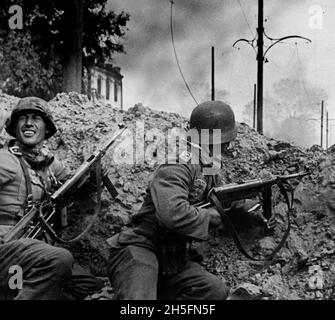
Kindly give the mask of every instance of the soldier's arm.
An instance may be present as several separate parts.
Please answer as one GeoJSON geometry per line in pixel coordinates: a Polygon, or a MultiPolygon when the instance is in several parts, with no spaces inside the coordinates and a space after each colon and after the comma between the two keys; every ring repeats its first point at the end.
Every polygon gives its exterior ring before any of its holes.
{"type": "Polygon", "coordinates": [[[8,151],[2,150],[0,152],[0,186],[14,179],[18,170],[20,165],[19,164],[18,160],[11,154],[8,151]]]}
{"type": "Polygon", "coordinates": [[[63,162],[59,160],[55,157],[51,165],[51,169],[55,177],[59,182],[64,183],[68,178],[69,180],[70,176],[69,172],[65,166],[64,166],[63,162]]]}
{"type": "Polygon", "coordinates": [[[207,209],[198,208],[191,205],[188,200],[189,192],[189,185],[192,180],[192,171],[188,166],[176,164],[163,166],[158,169],[150,185],[151,196],[156,209],[156,216],[162,225],[181,234],[201,240],[207,240],[210,217],[207,209]]]}
{"type": "MultiPolygon", "coordinates": [[[[97,192],[97,190],[95,174],[93,173],[94,174],[89,174],[89,175],[86,181],[75,190],[71,194],[71,195],[74,199],[82,201],[92,197],[93,193],[97,192]]],[[[55,177],[61,184],[65,183],[68,179],[72,178],[74,174],[69,172],[67,168],[64,166],[63,162],[59,160],[55,157],[51,165],[52,172],[54,173],[55,177]]]]}

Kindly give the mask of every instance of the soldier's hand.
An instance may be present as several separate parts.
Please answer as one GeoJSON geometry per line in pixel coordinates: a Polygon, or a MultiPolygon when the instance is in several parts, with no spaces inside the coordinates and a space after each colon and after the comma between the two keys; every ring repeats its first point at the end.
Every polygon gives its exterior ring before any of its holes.
{"type": "Polygon", "coordinates": [[[218,227],[220,226],[222,222],[220,214],[217,210],[217,209],[212,207],[207,209],[208,210],[208,214],[210,217],[210,227],[218,227]]]}
{"type": "Polygon", "coordinates": [[[267,227],[269,230],[273,230],[275,228],[276,224],[276,221],[274,213],[267,222],[267,227]]]}

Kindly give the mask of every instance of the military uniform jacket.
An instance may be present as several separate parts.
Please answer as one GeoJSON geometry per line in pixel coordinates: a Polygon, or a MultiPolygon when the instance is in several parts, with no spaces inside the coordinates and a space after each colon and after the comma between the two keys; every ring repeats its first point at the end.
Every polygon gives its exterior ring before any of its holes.
{"type": "MultiPolygon", "coordinates": [[[[0,235],[4,234],[6,230],[15,224],[19,220],[23,213],[24,204],[27,196],[27,193],[24,174],[18,158],[9,151],[5,149],[1,149],[0,152],[0,235]]],[[[54,159],[50,166],[42,170],[36,171],[32,169],[28,163],[27,164],[32,186],[33,201],[39,202],[42,201],[45,196],[45,190],[50,191],[54,184],[55,180],[63,181],[67,176],[67,172],[61,162],[56,159],[54,159]]]]}
{"type": "Polygon", "coordinates": [[[220,178],[217,176],[203,176],[201,165],[186,163],[179,163],[175,164],[165,164],[160,166],[156,171],[147,189],[147,193],[143,204],[139,212],[133,216],[134,227],[124,231],[107,240],[112,248],[121,248],[130,244],[147,247],[155,251],[160,250],[156,246],[158,236],[165,228],[186,237],[189,241],[195,240],[200,241],[206,240],[208,236],[209,222],[210,218],[208,214],[208,209],[198,208],[194,204],[205,199],[210,188],[219,184],[220,178]]]}

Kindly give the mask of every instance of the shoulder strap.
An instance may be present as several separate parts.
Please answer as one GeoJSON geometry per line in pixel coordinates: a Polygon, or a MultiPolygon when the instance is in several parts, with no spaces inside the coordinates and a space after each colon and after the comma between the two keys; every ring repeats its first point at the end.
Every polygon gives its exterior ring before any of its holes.
{"type": "Polygon", "coordinates": [[[20,156],[17,157],[20,163],[24,175],[26,188],[27,194],[26,200],[24,206],[23,214],[24,213],[31,208],[33,204],[32,201],[33,201],[32,188],[31,180],[27,165],[24,159],[20,156]]]}
{"type": "Polygon", "coordinates": [[[233,238],[236,245],[242,254],[251,260],[256,261],[265,261],[267,265],[270,263],[278,252],[283,246],[285,242],[288,237],[290,230],[290,214],[292,210],[293,196],[293,190],[294,189],[290,188],[292,198],[290,202],[287,191],[282,180],[278,180],[277,184],[284,198],[288,208],[287,213],[287,227],[283,237],[280,242],[269,256],[265,258],[256,258],[249,254],[244,248],[237,232],[230,218],[226,213],[220,201],[214,192],[210,192],[210,198],[213,204],[215,205],[221,216],[221,218],[225,224],[231,232],[233,238]]]}

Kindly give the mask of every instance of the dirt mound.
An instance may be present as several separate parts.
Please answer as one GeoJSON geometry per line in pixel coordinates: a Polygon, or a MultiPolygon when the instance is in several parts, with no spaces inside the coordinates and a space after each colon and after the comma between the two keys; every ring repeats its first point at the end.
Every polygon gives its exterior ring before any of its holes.
{"type": "MultiPolygon", "coordinates": [[[[288,174],[306,170],[311,172],[310,176],[294,182],[295,190],[294,210],[290,235],[285,245],[279,253],[275,261],[269,268],[261,269],[259,264],[246,259],[239,252],[225,229],[216,231],[202,249],[205,254],[204,266],[227,281],[234,289],[233,299],[243,295],[249,299],[330,299],[334,298],[333,279],[335,274],[334,259],[335,219],[335,192],[334,148],[330,148],[327,153],[316,145],[309,149],[304,149],[282,141],[273,140],[259,134],[242,122],[238,127],[238,136],[229,155],[225,160],[222,173],[225,182],[227,183],[279,174],[288,174]]],[[[129,224],[131,215],[140,208],[150,176],[158,165],[173,150],[165,147],[167,139],[173,139],[187,128],[187,119],[175,114],[153,110],[140,104],[126,111],[122,111],[101,103],[88,100],[86,96],[72,93],[57,95],[50,103],[52,113],[58,128],[57,134],[48,141],[48,145],[69,168],[73,172],[93,152],[109,138],[122,122],[127,128],[120,141],[109,149],[103,161],[104,167],[120,193],[123,205],[114,201],[105,190],[103,196],[102,215],[86,237],[69,247],[81,264],[88,265],[98,275],[105,276],[105,268],[108,257],[108,247],[106,239],[129,224]]],[[[241,235],[249,251],[255,254],[267,254],[280,240],[286,228],[286,207],[282,197],[277,194],[274,200],[277,224],[274,233],[270,235],[262,234],[251,228],[241,228],[241,235]]],[[[17,98],[0,94],[1,122],[16,102],[17,98]]],[[[94,198],[91,206],[82,203],[72,209],[73,212],[93,210],[94,198]]],[[[3,131],[0,137],[0,143],[5,145],[9,138],[3,131]]],[[[71,227],[70,233],[78,232],[81,226],[71,227]]]]}

